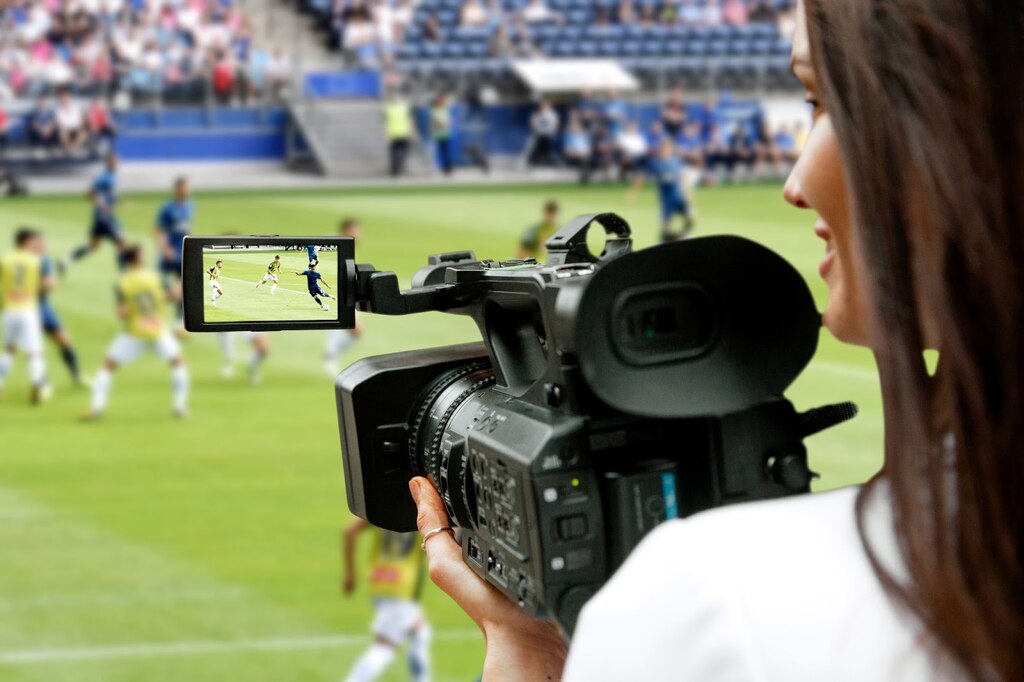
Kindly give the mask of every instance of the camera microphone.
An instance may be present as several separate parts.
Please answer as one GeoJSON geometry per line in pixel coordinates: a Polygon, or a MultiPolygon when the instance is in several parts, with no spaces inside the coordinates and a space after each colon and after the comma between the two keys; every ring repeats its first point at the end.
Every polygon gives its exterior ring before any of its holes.
{"type": "Polygon", "coordinates": [[[859,409],[855,403],[847,401],[811,409],[798,415],[798,423],[799,437],[803,439],[853,418],[858,414],[859,409]]]}

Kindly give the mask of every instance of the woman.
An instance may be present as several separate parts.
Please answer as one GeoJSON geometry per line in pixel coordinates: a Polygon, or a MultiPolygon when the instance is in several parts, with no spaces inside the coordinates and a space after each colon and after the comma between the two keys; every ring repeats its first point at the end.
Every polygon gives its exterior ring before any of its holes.
{"type": "MultiPolygon", "coordinates": [[[[533,623],[470,572],[450,535],[436,533],[427,543],[431,577],[477,621],[487,639],[486,679],[649,680],[821,680],[1024,679],[1024,324],[1024,191],[1023,7],[1017,2],[944,0],[806,0],[794,45],[793,64],[814,108],[815,126],[784,190],[789,203],[819,214],[813,231],[827,243],[820,270],[830,290],[823,322],[841,341],[870,346],[877,359],[885,407],[886,463],[878,476],[862,488],[721,509],[658,527],[583,611],[569,654],[552,626],[533,623]],[[939,368],[930,376],[922,357],[926,347],[940,351],[939,368]]],[[[426,480],[413,479],[421,532],[446,525],[443,508],[426,480]]]]}

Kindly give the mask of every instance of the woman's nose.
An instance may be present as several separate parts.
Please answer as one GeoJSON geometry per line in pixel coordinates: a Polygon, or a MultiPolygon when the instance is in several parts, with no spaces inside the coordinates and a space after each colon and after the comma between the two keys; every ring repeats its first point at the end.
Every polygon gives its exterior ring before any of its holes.
{"type": "Polygon", "coordinates": [[[790,175],[785,184],[783,192],[785,200],[792,205],[798,208],[805,209],[809,207],[804,198],[801,184],[795,173],[790,175]]]}

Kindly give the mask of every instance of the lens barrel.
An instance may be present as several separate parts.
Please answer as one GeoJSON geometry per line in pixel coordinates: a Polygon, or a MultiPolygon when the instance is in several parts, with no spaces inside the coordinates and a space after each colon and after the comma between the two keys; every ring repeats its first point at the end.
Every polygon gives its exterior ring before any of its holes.
{"type": "Polygon", "coordinates": [[[431,479],[437,488],[453,521],[459,526],[471,526],[473,522],[472,477],[465,448],[455,452],[445,438],[449,425],[462,406],[474,395],[493,386],[495,382],[494,370],[485,363],[473,363],[452,370],[438,377],[421,399],[412,424],[409,441],[409,454],[412,470],[431,479]]]}

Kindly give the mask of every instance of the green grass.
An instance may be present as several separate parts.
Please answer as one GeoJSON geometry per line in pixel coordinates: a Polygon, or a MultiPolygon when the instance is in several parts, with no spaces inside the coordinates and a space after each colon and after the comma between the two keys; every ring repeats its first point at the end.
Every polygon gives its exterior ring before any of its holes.
{"type": "MultiPolygon", "coordinates": [[[[328,312],[319,308],[308,292],[305,277],[294,274],[306,270],[309,263],[306,252],[261,250],[257,252],[224,252],[204,253],[204,273],[218,261],[223,261],[219,280],[224,294],[214,307],[210,295],[209,278],[204,274],[205,301],[204,316],[206,322],[338,320],[338,308],[336,302],[329,299],[322,299],[331,308],[328,312]],[[270,281],[258,288],[255,284],[261,281],[275,255],[281,255],[281,269],[278,274],[279,286],[272,294],[270,281]]],[[[338,263],[337,252],[323,252],[319,254],[317,269],[332,287],[340,287],[337,281],[338,263]]],[[[334,296],[338,290],[321,285],[322,289],[334,296]]]]}
{"type": "MultiPolygon", "coordinates": [[[[193,379],[192,418],[184,423],[172,420],[168,369],[150,355],[118,372],[106,418],[97,424],[78,423],[89,396],[70,387],[54,349],[48,348],[49,370],[58,390],[55,400],[41,407],[28,406],[24,362],[17,363],[0,416],[0,680],[175,680],[341,680],[365,641],[336,638],[366,634],[372,610],[364,591],[345,601],[338,594],[337,532],[347,519],[332,383],[321,366],[323,333],[275,333],[261,386],[221,378],[219,350],[214,336],[192,336],[185,350],[193,379]]],[[[653,243],[657,235],[655,197],[649,190],[631,205],[620,187],[532,187],[198,194],[196,233],[332,234],[342,216],[358,216],[365,224],[357,259],[397,271],[406,283],[429,253],[465,249],[491,259],[513,256],[522,227],[536,220],[543,199],[558,197],[565,217],[584,212],[617,211],[633,224],[640,246],[653,243]]],[[[800,408],[852,398],[862,406],[860,418],[807,441],[823,489],[863,481],[880,466],[881,424],[879,391],[869,353],[837,344],[824,333],[818,356],[788,394],[800,408]]],[[[781,252],[804,273],[820,303],[825,295],[815,271],[823,248],[811,233],[812,217],[785,206],[778,186],[710,189],[699,193],[700,233],[733,232],[751,237],[781,252]]],[[[53,298],[88,370],[95,370],[117,330],[112,289],[116,276],[113,252],[108,245],[72,269],[53,298]]],[[[348,358],[475,339],[470,320],[436,313],[412,318],[361,317],[366,333],[348,358]]],[[[85,236],[89,209],[80,197],[5,200],[0,207],[0,248],[6,248],[15,225],[32,224],[45,228],[55,253],[64,255],[85,236]]],[[[472,680],[479,671],[484,646],[466,618],[431,586],[424,600],[438,637],[433,650],[437,680],[472,680]]],[[[128,198],[120,216],[133,238],[145,243],[152,257],[151,230],[160,196],[138,194],[128,198]]],[[[403,663],[391,667],[384,680],[408,679],[403,663]]]]}

